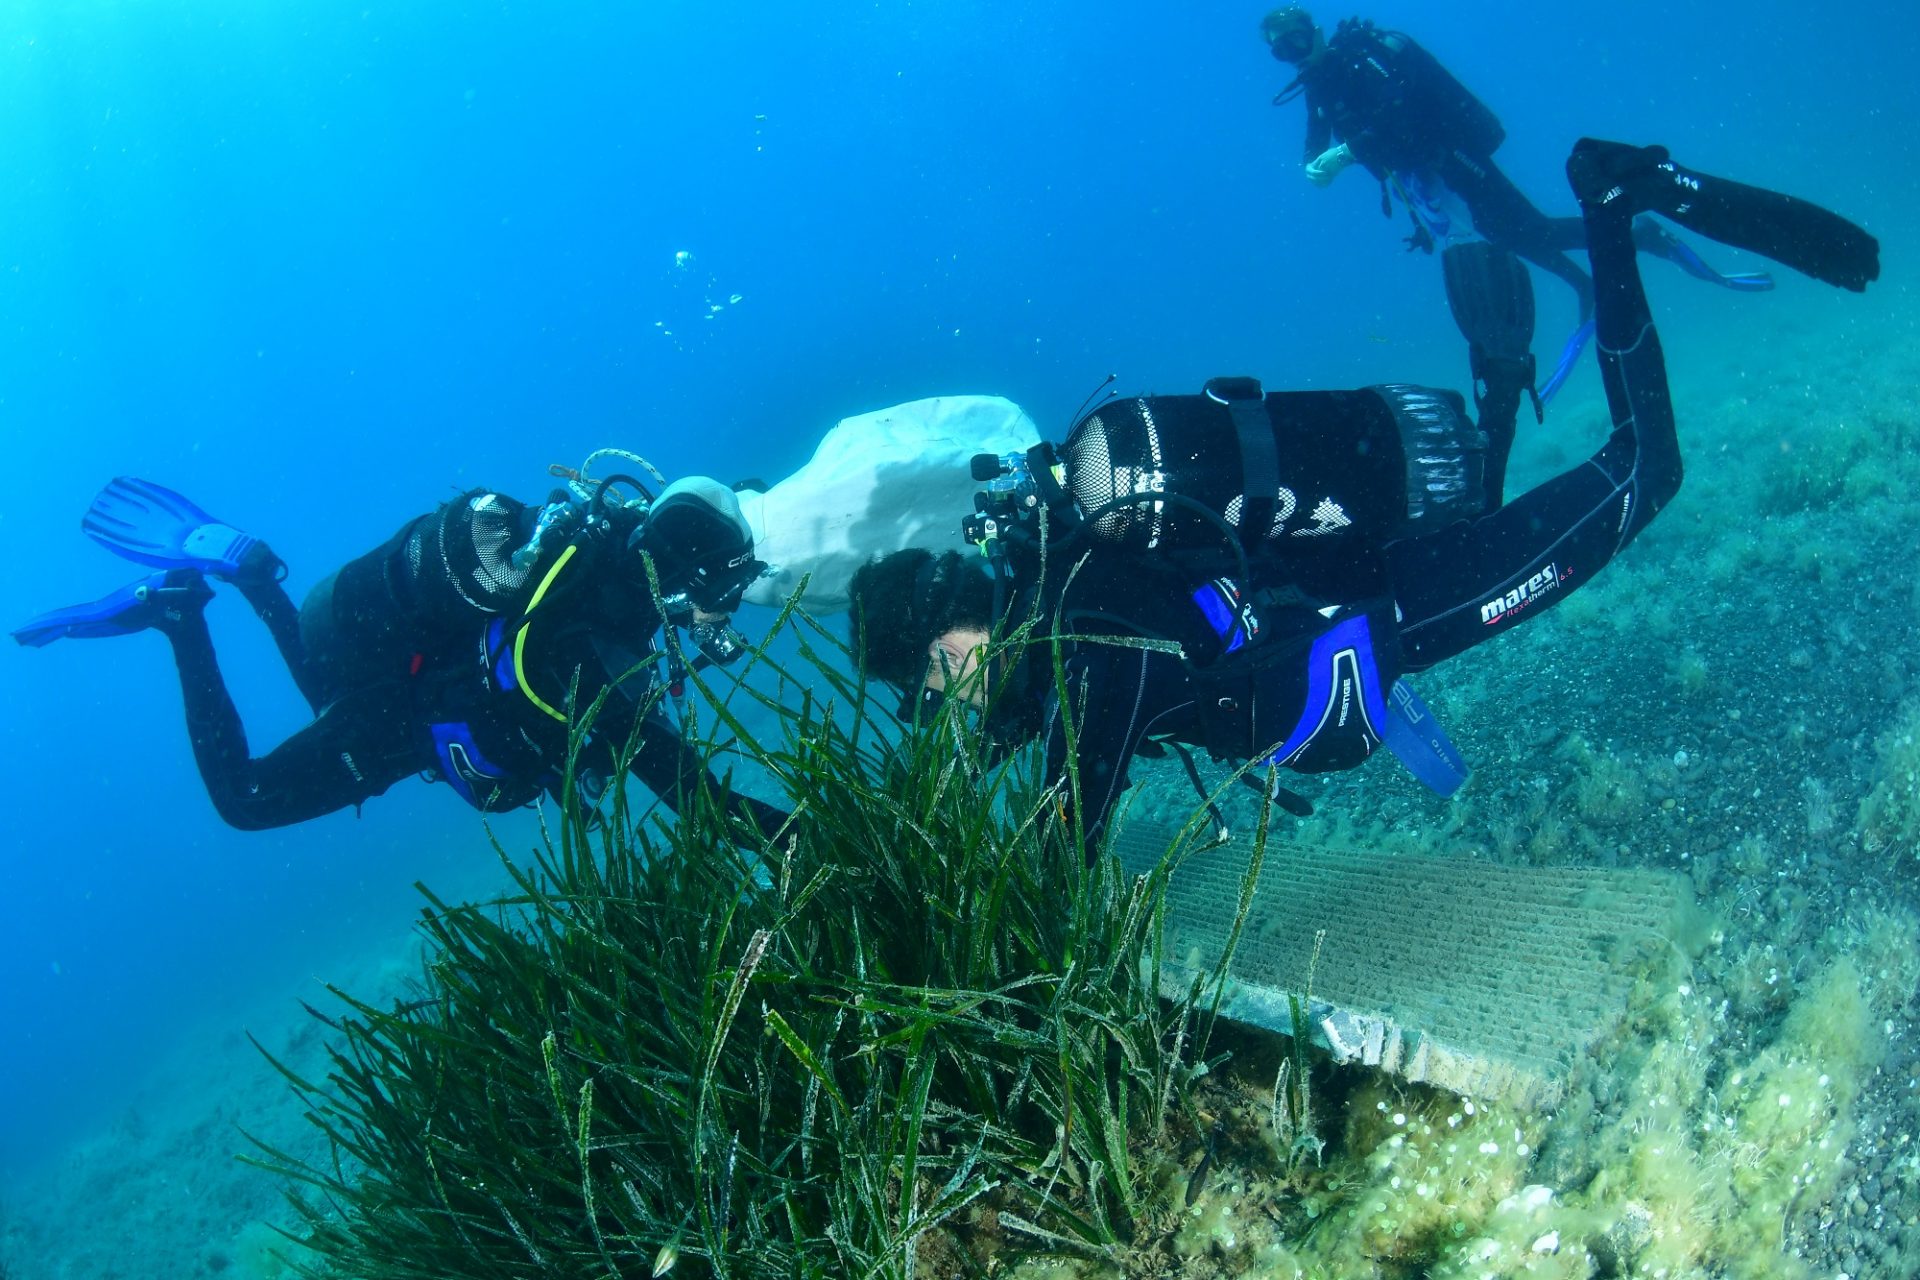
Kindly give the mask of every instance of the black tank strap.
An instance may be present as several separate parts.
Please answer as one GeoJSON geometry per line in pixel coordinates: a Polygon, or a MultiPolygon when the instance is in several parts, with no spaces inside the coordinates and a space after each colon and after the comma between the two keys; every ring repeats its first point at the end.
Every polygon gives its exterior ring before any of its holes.
{"type": "Polygon", "coordinates": [[[1277,509],[1280,474],[1276,437],[1259,380],[1249,377],[1213,377],[1204,386],[1205,395],[1228,408],[1234,424],[1241,457],[1243,488],[1239,532],[1242,545],[1250,551],[1258,548],[1265,542],[1277,509]]]}

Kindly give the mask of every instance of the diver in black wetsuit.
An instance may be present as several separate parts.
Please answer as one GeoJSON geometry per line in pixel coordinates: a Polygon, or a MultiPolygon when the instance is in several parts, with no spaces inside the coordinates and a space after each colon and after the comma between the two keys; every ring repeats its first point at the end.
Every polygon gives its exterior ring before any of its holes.
{"type": "MultiPolygon", "coordinates": [[[[1395,385],[1352,392],[1263,393],[1251,379],[1214,379],[1203,396],[1154,396],[1108,401],[1083,418],[1063,444],[986,462],[1000,489],[983,494],[984,550],[1005,556],[1012,575],[998,583],[975,558],[910,549],[869,563],[853,579],[855,638],[869,673],[908,692],[902,715],[951,688],[992,703],[988,722],[1010,736],[1043,735],[1052,778],[1067,779],[1067,739],[1048,639],[1065,643],[1066,701],[1076,722],[1078,808],[1091,838],[1101,832],[1136,755],[1164,744],[1202,746],[1218,759],[1262,761],[1309,773],[1355,766],[1384,744],[1442,794],[1464,781],[1464,766],[1402,679],[1541,614],[1590,580],[1675,496],[1683,472],[1661,349],[1638,274],[1633,219],[1646,210],[1855,291],[1878,276],[1878,242],[1859,228],[1812,204],[1679,168],[1661,150],[1582,140],[1567,161],[1597,285],[1597,342],[1614,431],[1592,458],[1504,504],[1499,488],[1519,392],[1514,355],[1530,334],[1500,330],[1501,307],[1455,307],[1470,337],[1495,349],[1477,428],[1453,394],[1395,385]],[[1044,638],[1011,664],[983,671],[979,660],[996,627],[1039,618],[1044,638]],[[1097,642],[1102,635],[1174,641],[1179,652],[1097,642]],[[1048,544],[1046,559],[1014,537],[1038,527],[1048,544]]],[[[1525,286],[1525,271],[1516,262],[1487,276],[1488,287],[1525,286]]]]}
{"type": "Polygon", "coordinates": [[[102,492],[83,527],[112,550],[161,571],[101,601],[55,611],[14,631],[23,644],[159,629],[174,647],[195,759],[217,813],[236,829],[257,830],[300,822],[363,802],[412,774],[438,778],[483,812],[504,811],[559,790],[577,715],[605,695],[575,768],[585,794],[595,795],[630,749],[630,770],[677,812],[702,783],[770,834],[785,815],[751,798],[726,795],[660,708],[658,667],[678,679],[679,645],[658,646],[656,635],[668,624],[683,626],[704,655],[724,662],[741,648],[726,619],[762,566],[732,490],[697,476],[668,486],[651,504],[620,502],[604,482],[532,508],[495,492],[475,491],[409,522],[386,543],[322,580],[297,611],[282,585],[284,566],[264,543],[230,528],[161,486],[122,477],[102,492]],[[268,627],[315,719],[264,756],[255,757],[222,677],[204,616],[209,575],[236,585],[268,627]],[[645,572],[650,557],[668,613],[664,618],[645,572]]]}
{"type": "MultiPolygon", "coordinates": [[[[1509,180],[1492,158],[1506,136],[1499,119],[1430,53],[1404,33],[1379,29],[1367,20],[1346,19],[1327,40],[1306,10],[1296,5],[1268,13],[1260,29],[1274,57],[1297,68],[1295,80],[1274,99],[1279,105],[1304,95],[1307,114],[1305,173],[1320,186],[1356,162],[1381,182],[1382,210],[1390,214],[1393,194],[1403,201],[1414,224],[1408,247],[1431,250],[1472,234],[1506,249],[1566,282],[1575,293],[1582,326],[1591,317],[1592,280],[1566,253],[1585,247],[1585,223],[1581,217],[1547,217],[1509,180]]],[[[1634,240],[1641,251],[1665,258],[1696,277],[1741,292],[1765,291],[1774,283],[1765,273],[1720,273],[1652,218],[1635,223],[1634,240]]],[[[1544,399],[1553,395],[1585,341],[1584,331],[1571,339],[1541,392],[1544,399]]]]}
{"type": "Polygon", "coordinates": [[[1358,163],[1381,183],[1383,208],[1391,209],[1389,193],[1396,183],[1415,220],[1410,246],[1432,248],[1432,228],[1420,215],[1444,220],[1443,191],[1457,196],[1470,212],[1474,231],[1565,281],[1576,292],[1583,321],[1592,309],[1592,283],[1565,251],[1584,247],[1584,226],[1581,217],[1548,218],[1521,193],[1491,159],[1506,135],[1495,115],[1412,38],[1354,18],[1341,22],[1329,42],[1304,8],[1291,6],[1268,13],[1260,29],[1274,57],[1297,68],[1296,80],[1274,100],[1279,104],[1304,95],[1307,110],[1306,173],[1318,185],[1327,185],[1349,164],[1358,163]]]}

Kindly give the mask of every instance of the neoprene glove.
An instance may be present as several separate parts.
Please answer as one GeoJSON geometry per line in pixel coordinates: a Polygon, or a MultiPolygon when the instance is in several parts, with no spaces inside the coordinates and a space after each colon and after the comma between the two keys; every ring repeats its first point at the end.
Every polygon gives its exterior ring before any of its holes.
{"type": "Polygon", "coordinates": [[[1355,158],[1349,146],[1343,142],[1331,147],[1305,165],[1305,173],[1308,179],[1317,186],[1324,187],[1329,185],[1339,173],[1354,162],[1355,158]]]}

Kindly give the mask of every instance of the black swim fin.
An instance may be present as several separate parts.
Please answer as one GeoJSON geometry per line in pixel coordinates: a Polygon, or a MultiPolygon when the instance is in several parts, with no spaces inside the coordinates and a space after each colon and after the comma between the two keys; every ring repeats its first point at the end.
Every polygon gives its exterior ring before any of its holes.
{"type": "Polygon", "coordinates": [[[1489,439],[1483,474],[1487,509],[1502,505],[1507,461],[1515,435],[1521,394],[1529,396],[1537,423],[1544,420],[1543,400],[1536,389],[1537,371],[1531,348],[1535,326],[1535,299],[1527,266],[1512,252],[1483,240],[1451,244],[1442,254],[1443,273],[1449,305],[1457,325],[1468,343],[1475,404],[1479,425],[1489,439]]]}
{"type": "Polygon", "coordinates": [[[1869,232],[1834,213],[1795,197],[1703,174],[1676,165],[1664,147],[1643,147],[1582,137],[1566,164],[1569,181],[1584,207],[1598,208],[1624,200],[1631,212],[1656,212],[1695,232],[1730,246],[1751,250],[1822,281],[1857,292],[1879,276],[1879,242],[1869,232]]]}
{"type": "Polygon", "coordinates": [[[1484,421],[1491,405],[1511,416],[1523,391],[1532,396],[1537,421],[1543,416],[1541,401],[1535,390],[1537,374],[1531,347],[1535,330],[1535,298],[1528,269],[1514,253],[1486,241],[1471,241],[1450,245],[1441,256],[1448,302],[1456,324],[1468,342],[1476,405],[1484,421]]]}
{"type": "Polygon", "coordinates": [[[1500,358],[1522,358],[1530,353],[1535,327],[1535,299],[1528,270],[1516,255],[1487,241],[1471,241],[1448,246],[1441,258],[1448,302],[1457,325],[1471,346],[1477,346],[1490,356],[1500,358]]]}

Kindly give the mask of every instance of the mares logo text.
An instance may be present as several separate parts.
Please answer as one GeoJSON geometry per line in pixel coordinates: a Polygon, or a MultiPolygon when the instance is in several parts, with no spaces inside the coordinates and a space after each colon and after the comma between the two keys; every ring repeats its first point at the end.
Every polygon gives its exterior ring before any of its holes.
{"type": "Polygon", "coordinates": [[[1479,610],[1483,625],[1494,625],[1526,610],[1541,597],[1558,589],[1563,577],[1558,565],[1550,563],[1512,590],[1483,604],[1479,610]]]}

